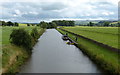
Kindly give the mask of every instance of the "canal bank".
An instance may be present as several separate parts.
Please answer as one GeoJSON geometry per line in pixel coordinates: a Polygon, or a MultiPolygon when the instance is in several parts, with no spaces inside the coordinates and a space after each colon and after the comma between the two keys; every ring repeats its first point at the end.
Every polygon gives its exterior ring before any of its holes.
{"type": "MultiPolygon", "coordinates": [[[[26,50],[30,50],[28,49],[23,48],[25,47],[15,45],[13,44],[9,44],[7,45],[3,45],[2,48],[2,66],[1,70],[2,72],[0,74],[5,75],[9,75],[10,72],[10,75],[13,75],[17,73],[18,72],[19,72],[20,67],[31,57],[31,53],[30,53],[26,50]]],[[[39,35],[38,37],[39,37],[44,33],[45,29],[40,29],[39,33],[38,31],[39,35]]],[[[34,45],[37,41],[38,40],[31,42],[33,43],[32,48],[34,45]]],[[[34,38],[31,38],[31,40],[34,40],[34,38]]]]}
{"type": "Polygon", "coordinates": [[[119,70],[120,72],[119,68],[120,70],[119,65],[118,54],[114,53],[111,51],[105,48],[100,46],[100,45],[95,44],[95,43],[88,40],[84,38],[74,35],[75,34],[69,31],[63,30],[64,29],[60,30],[62,29],[57,29],[60,33],[64,34],[68,34],[68,35],[71,39],[75,40],[75,36],[76,37],[78,38],[77,43],[79,44],[76,46],[80,48],[82,52],[88,56],[89,56],[89,58],[95,62],[100,67],[105,71],[107,71],[104,73],[111,73],[111,75],[115,75],[120,73],[119,70]]]}
{"type": "Polygon", "coordinates": [[[37,43],[34,47],[33,49],[33,53],[31,57],[27,63],[21,68],[21,72],[19,73],[102,73],[98,67],[85,55],[79,50],[81,49],[79,49],[73,45],[68,45],[67,46],[66,41],[61,40],[62,34],[60,34],[57,30],[53,29],[47,29],[46,31],[41,37],[37,43]]]}

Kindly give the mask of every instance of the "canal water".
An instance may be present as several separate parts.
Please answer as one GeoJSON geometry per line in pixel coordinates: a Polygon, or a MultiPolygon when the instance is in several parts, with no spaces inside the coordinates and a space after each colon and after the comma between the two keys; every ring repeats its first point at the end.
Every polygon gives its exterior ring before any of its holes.
{"type": "Polygon", "coordinates": [[[101,73],[101,72],[93,62],[85,55],[81,52],[82,51],[75,46],[73,45],[68,45],[67,46],[66,41],[61,40],[62,34],[60,34],[57,30],[53,29],[47,29],[45,33],[40,37],[38,43],[34,46],[33,51],[33,53],[31,57],[28,61],[22,68],[20,73],[101,73]]]}

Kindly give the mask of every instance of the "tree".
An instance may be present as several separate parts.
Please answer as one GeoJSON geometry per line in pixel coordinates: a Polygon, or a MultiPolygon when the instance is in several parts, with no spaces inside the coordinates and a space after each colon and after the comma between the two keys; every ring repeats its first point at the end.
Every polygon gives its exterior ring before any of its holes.
{"type": "Polygon", "coordinates": [[[70,26],[75,26],[75,25],[74,21],[69,21],[70,26]]]}
{"type": "Polygon", "coordinates": [[[94,24],[95,23],[89,22],[88,26],[93,26],[94,24]]]}
{"type": "Polygon", "coordinates": [[[33,26],[35,26],[35,24],[30,24],[33,26]]]}
{"type": "Polygon", "coordinates": [[[36,42],[39,37],[39,34],[37,28],[33,28],[31,34],[32,37],[36,42]]]}
{"type": "Polygon", "coordinates": [[[4,21],[2,21],[2,26],[6,26],[8,24],[4,21]]]}
{"type": "Polygon", "coordinates": [[[106,21],[105,21],[103,25],[104,26],[109,26],[110,22],[106,21]]]}
{"type": "Polygon", "coordinates": [[[7,26],[13,26],[15,24],[10,21],[8,21],[7,24],[7,26]]]}
{"type": "Polygon", "coordinates": [[[20,25],[16,22],[15,21],[14,26],[18,26],[20,25]]]}
{"type": "Polygon", "coordinates": [[[120,27],[120,22],[118,22],[118,27],[120,27]]]}
{"type": "Polygon", "coordinates": [[[10,39],[11,43],[15,44],[15,45],[24,47],[27,51],[28,50],[29,53],[32,48],[32,44],[31,37],[27,31],[24,31],[26,30],[21,28],[19,29],[14,29],[10,35],[10,39]]]}
{"type": "Polygon", "coordinates": [[[40,27],[43,28],[47,28],[47,23],[43,21],[40,22],[40,27]]]}
{"type": "Polygon", "coordinates": [[[30,26],[29,22],[28,24],[27,22],[27,26],[30,26]]]}
{"type": "Polygon", "coordinates": [[[56,20],[51,22],[55,22],[57,25],[58,26],[74,26],[75,25],[74,21],[61,20],[56,20]]]}
{"type": "Polygon", "coordinates": [[[51,28],[57,28],[57,24],[54,22],[52,22],[52,26],[54,27],[51,28]]]}

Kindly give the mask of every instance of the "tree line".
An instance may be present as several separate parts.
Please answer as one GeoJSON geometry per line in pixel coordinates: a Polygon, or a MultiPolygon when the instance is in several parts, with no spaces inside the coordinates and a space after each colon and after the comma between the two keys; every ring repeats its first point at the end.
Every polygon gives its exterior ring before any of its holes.
{"type": "Polygon", "coordinates": [[[0,21],[2,26],[19,26],[19,23],[15,22],[7,21],[9,22],[1,21],[0,21]]]}
{"type": "Polygon", "coordinates": [[[58,26],[75,26],[75,22],[70,20],[55,20],[51,22],[55,22],[58,26]]]}
{"type": "Polygon", "coordinates": [[[110,23],[112,22],[106,21],[101,21],[97,23],[89,22],[87,25],[81,24],[78,26],[98,26],[111,27],[120,27],[120,22],[119,22],[115,24],[110,23]]]}
{"type": "Polygon", "coordinates": [[[49,29],[53,28],[57,28],[57,24],[53,22],[46,22],[42,21],[38,24],[41,28],[45,28],[49,29]]]}
{"type": "Polygon", "coordinates": [[[55,20],[51,22],[47,22],[41,21],[38,25],[42,28],[47,28],[48,29],[53,28],[57,28],[57,26],[74,26],[75,25],[74,21],[61,20],[55,20]]]}

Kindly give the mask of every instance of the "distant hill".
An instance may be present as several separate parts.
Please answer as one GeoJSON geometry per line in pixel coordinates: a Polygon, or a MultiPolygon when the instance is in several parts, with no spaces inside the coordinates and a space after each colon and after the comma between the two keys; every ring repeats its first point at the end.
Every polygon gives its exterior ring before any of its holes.
{"type": "Polygon", "coordinates": [[[90,22],[97,23],[101,22],[108,21],[111,23],[117,23],[119,21],[115,20],[76,20],[75,23],[75,25],[81,25],[79,24],[86,25],[90,22]]]}
{"type": "MultiPolygon", "coordinates": [[[[26,22],[20,22],[18,23],[25,24],[29,24],[26,22]]],[[[38,23],[28,23],[31,24],[40,24],[38,23]]]]}

